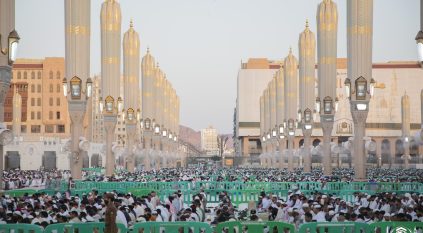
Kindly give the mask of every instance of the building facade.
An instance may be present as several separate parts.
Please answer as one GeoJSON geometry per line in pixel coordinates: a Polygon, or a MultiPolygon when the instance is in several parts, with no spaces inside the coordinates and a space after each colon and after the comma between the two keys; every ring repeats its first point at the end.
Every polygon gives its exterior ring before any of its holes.
{"type": "Polygon", "coordinates": [[[218,135],[217,130],[211,126],[207,127],[209,128],[203,129],[201,131],[201,149],[208,155],[218,155],[219,151],[217,140],[218,135]]]}
{"type": "MultiPolygon", "coordinates": [[[[406,91],[410,99],[410,120],[411,136],[415,135],[421,126],[420,92],[423,88],[423,84],[420,80],[423,75],[423,71],[417,62],[399,61],[382,63],[374,63],[372,67],[372,73],[376,83],[374,96],[370,101],[370,109],[366,124],[366,135],[377,144],[377,151],[367,154],[367,162],[374,165],[391,166],[398,166],[403,163],[402,156],[404,152],[404,145],[402,141],[401,102],[401,97],[406,91]]],[[[237,88],[236,130],[237,140],[240,145],[236,153],[251,159],[261,153],[260,130],[260,97],[275,74],[280,68],[280,62],[263,59],[250,59],[247,63],[243,63],[238,75],[237,88]]],[[[353,136],[353,123],[348,99],[345,94],[344,83],[347,73],[347,59],[338,57],[337,62],[336,89],[336,96],[339,100],[339,108],[335,115],[331,141],[341,145],[353,136]]],[[[411,157],[410,164],[422,162],[422,147],[419,147],[411,137],[410,148],[411,157]]],[[[311,137],[312,145],[317,146],[322,140],[323,135],[319,119],[316,119],[311,137]]],[[[351,164],[350,152],[342,151],[336,155],[332,155],[332,163],[334,167],[339,159],[347,164],[351,164]]],[[[303,135],[301,129],[296,129],[294,148],[299,149],[303,143],[303,135]]],[[[312,152],[312,158],[317,157],[312,152]]],[[[317,88],[317,76],[315,82],[317,88]]],[[[296,159],[298,164],[302,163],[296,159]]]]}

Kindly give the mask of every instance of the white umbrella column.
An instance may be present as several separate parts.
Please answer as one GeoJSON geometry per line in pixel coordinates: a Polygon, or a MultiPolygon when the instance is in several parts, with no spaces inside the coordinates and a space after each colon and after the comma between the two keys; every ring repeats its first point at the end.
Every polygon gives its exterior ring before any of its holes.
{"type": "Polygon", "coordinates": [[[402,157],[404,161],[404,165],[407,170],[409,168],[410,150],[409,151],[410,142],[410,100],[409,96],[405,93],[403,97],[402,95],[401,102],[402,123],[402,137],[404,149],[404,153],[402,157]]]}
{"type": "Polygon", "coordinates": [[[87,104],[87,99],[92,95],[92,82],[89,77],[90,69],[90,9],[91,1],[85,0],[65,0],[65,63],[66,61],[65,77],[62,82],[64,95],[67,96],[69,114],[71,121],[71,147],[70,168],[73,179],[81,179],[83,162],[80,145],[80,139],[83,135],[83,120],[86,112],[87,104]]]}
{"type": "Polygon", "coordinates": [[[279,152],[278,151],[279,161],[279,168],[283,168],[284,166],[285,160],[284,151],[286,147],[285,135],[284,122],[285,117],[284,100],[284,71],[281,63],[281,67],[276,73],[276,118],[278,142],[279,152]]]}
{"type": "Polygon", "coordinates": [[[299,39],[299,94],[300,108],[298,112],[298,119],[301,124],[304,137],[304,172],[311,172],[311,137],[313,125],[313,110],[315,98],[315,34],[309,29],[308,22],[306,22],[306,29],[300,34],[299,39]]]}
{"type": "Polygon", "coordinates": [[[338,16],[336,4],[331,0],[324,0],[318,5],[317,18],[317,34],[318,70],[318,96],[316,100],[316,111],[320,113],[320,120],[323,133],[323,161],[324,175],[332,175],[331,149],[330,145],[335,113],[337,107],[336,86],[336,72],[337,50],[337,30],[338,16]]]}
{"type": "Polygon", "coordinates": [[[288,171],[293,171],[293,159],[294,153],[293,153],[295,133],[297,123],[296,119],[298,104],[297,100],[298,100],[297,90],[298,86],[298,72],[297,68],[298,64],[297,60],[292,53],[291,48],[288,55],[284,61],[284,71],[285,83],[284,87],[285,99],[285,109],[286,129],[288,133],[288,171]]]}
{"type": "Polygon", "coordinates": [[[101,83],[102,81],[101,87],[102,101],[99,102],[103,113],[104,125],[106,136],[106,175],[109,176],[113,175],[115,164],[115,157],[112,150],[112,145],[115,135],[115,128],[117,121],[118,112],[121,112],[123,108],[122,98],[120,95],[120,76],[121,40],[121,11],[119,3],[114,0],[107,0],[102,4],[101,11],[101,76],[102,74],[101,83]]]}
{"type": "Polygon", "coordinates": [[[141,113],[142,113],[141,127],[143,131],[143,135],[144,153],[143,152],[144,160],[144,170],[151,170],[151,165],[152,139],[153,134],[154,106],[154,96],[153,98],[154,91],[154,87],[155,65],[155,61],[154,57],[150,53],[148,48],[147,53],[142,59],[141,67],[142,75],[142,109],[141,113]]]}
{"type": "Polygon", "coordinates": [[[358,180],[366,180],[366,157],[364,141],[366,121],[369,109],[369,102],[374,90],[374,81],[372,78],[372,44],[373,22],[373,0],[349,0],[347,3],[347,41],[348,63],[348,75],[345,83],[346,93],[350,101],[350,108],[354,124],[354,140],[352,154],[354,160],[355,178],[358,180]]]}
{"type": "Polygon", "coordinates": [[[275,75],[269,83],[268,87],[269,91],[270,107],[270,130],[271,134],[270,147],[270,154],[269,152],[270,158],[270,167],[275,167],[276,165],[276,149],[278,141],[277,137],[277,133],[276,128],[277,130],[276,121],[276,106],[277,108],[276,101],[276,77],[275,75]]]}
{"type": "Polygon", "coordinates": [[[132,20],[131,20],[129,29],[125,33],[123,39],[123,65],[124,87],[124,102],[125,122],[127,138],[127,144],[128,152],[126,155],[126,169],[130,172],[134,172],[135,163],[134,148],[137,131],[137,123],[140,118],[140,111],[139,107],[140,105],[138,96],[139,88],[139,75],[140,53],[140,42],[138,33],[134,29],[132,20]]]}

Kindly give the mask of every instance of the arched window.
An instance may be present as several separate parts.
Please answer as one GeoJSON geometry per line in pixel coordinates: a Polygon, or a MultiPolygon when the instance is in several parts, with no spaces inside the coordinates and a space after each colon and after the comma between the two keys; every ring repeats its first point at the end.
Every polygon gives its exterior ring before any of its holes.
{"type": "Polygon", "coordinates": [[[57,71],[56,76],[56,78],[60,80],[61,79],[61,75],[60,71],[57,71]]]}
{"type": "Polygon", "coordinates": [[[41,79],[41,71],[38,71],[37,75],[37,79],[41,79]]]}
{"type": "Polygon", "coordinates": [[[31,73],[31,79],[35,79],[35,72],[33,70],[31,73]]]}
{"type": "Polygon", "coordinates": [[[21,79],[21,72],[19,71],[17,75],[17,79],[21,79]]]}
{"type": "Polygon", "coordinates": [[[25,70],[24,75],[24,77],[22,78],[27,79],[27,72],[25,70]]]}

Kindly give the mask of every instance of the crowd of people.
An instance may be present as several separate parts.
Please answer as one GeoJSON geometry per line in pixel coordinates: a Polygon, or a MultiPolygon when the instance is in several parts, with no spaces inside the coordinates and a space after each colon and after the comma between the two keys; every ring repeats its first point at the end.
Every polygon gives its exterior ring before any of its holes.
{"type": "MultiPolygon", "coordinates": [[[[184,203],[184,190],[176,190],[169,196],[160,198],[158,194],[153,191],[144,196],[136,196],[130,193],[123,193],[113,192],[102,194],[95,190],[81,195],[73,195],[71,190],[53,195],[48,195],[44,193],[27,194],[21,197],[13,197],[6,195],[0,196],[0,223],[26,223],[44,226],[57,223],[94,222],[101,222],[111,218],[127,227],[131,227],[138,222],[154,221],[159,222],[187,221],[202,222],[207,222],[213,225],[223,222],[236,220],[245,221],[279,221],[291,223],[297,227],[304,223],[311,222],[341,222],[348,221],[369,223],[384,221],[423,221],[423,194],[417,193],[392,193],[392,192],[369,194],[357,192],[348,200],[333,195],[316,192],[304,194],[298,188],[289,191],[287,196],[280,196],[267,192],[262,192],[258,200],[243,207],[234,205],[231,201],[231,197],[224,191],[219,194],[219,203],[207,203],[208,190],[200,189],[192,198],[190,203],[184,203]],[[114,208],[116,216],[107,216],[108,208],[114,208]]],[[[156,171],[129,173],[123,172],[110,177],[105,177],[99,174],[84,174],[87,180],[92,180],[100,182],[131,181],[145,182],[150,181],[194,181],[199,180],[206,181],[212,178],[219,181],[247,181],[251,180],[272,182],[279,181],[352,181],[353,171],[349,169],[335,169],[333,177],[324,177],[320,169],[315,169],[310,173],[305,173],[298,169],[291,173],[278,169],[255,169],[251,168],[213,169],[200,167],[196,169],[163,169],[156,171]]],[[[43,186],[52,182],[70,178],[70,173],[66,171],[29,171],[13,170],[4,173],[7,188],[19,188],[43,186]]],[[[368,169],[368,181],[380,181],[401,182],[405,181],[422,182],[423,171],[414,169],[368,169]]]]}
{"type": "MultiPolygon", "coordinates": [[[[158,170],[144,171],[130,173],[122,171],[116,174],[111,177],[107,177],[100,173],[94,172],[84,172],[83,176],[86,181],[107,182],[120,182],[124,181],[137,182],[152,182],[156,181],[161,182],[188,181],[241,181],[246,182],[250,181],[265,182],[299,182],[322,181],[328,182],[333,181],[353,181],[354,177],[354,170],[347,168],[334,168],[332,176],[324,176],[322,170],[318,168],[313,169],[311,173],[306,173],[301,169],[296,169],[292,172],[289,172],[285,169],[257,168],[220,168],[196,167],[195,169],[187,168],[166,168],[158,170]]],[[[39,187],[49,187],[57,185],[62,180],[68,180],[71,175],[69,171],[52,170],[48,171],[39,171],[11,170],[3,172],[5,190],[13,189],[39,187]]],[[[383,182],[423,182],[423,170],[417,169],[395,169],[369,168],[367,171],[368,181],[383,182]]]]}
{"type": "Polygon", "coordinates": [[[242,210],[231,202],[230,196],[223,192],[219,196],[220,203],[213,207],[207,204],[207,191],[201,190],[193,196],[191,203],[184,203],[183,191],[179,190],[161,200],[154,190],[145,196],[135,196],[130,193],[120,193],[112,192],[101,195],[95,190],[81,196],[72,194],[68,192],[51,196],[44,193],[14,197],[3,195],[0,199],[0,224],[13,223],[23,223],[39,225],[45,227],[51,224],[61,223],[102,222],[111,217],[115,221],[124,225],[129,228],[139,222],[171,222],[180,221],[207,222],[213,225],[228,221],[278,221],[290,223],[298,227],[302,224],[310,222],[347,222],[345,221],[368,223],[388,221],[423,221],[423,194],[413,193],[400,194],[387,192],[372,195],[358,192],[354,194],[353,201],[348,201],[336,196],[316,192],[310,195],[304,195],[299,189],[292,190],[284,197],[262,192],[258,200],[242,210]],[[110,216],[110,212],[116,214],[110,216]]]}

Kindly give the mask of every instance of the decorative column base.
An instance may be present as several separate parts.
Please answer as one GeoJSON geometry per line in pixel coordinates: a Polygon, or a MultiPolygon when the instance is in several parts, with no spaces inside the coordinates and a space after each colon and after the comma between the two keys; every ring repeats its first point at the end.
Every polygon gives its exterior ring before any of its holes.
{"type": "MultiPolygon", "coordinates": [[[[354,130],[353,153],[352,155],[354,159],[355,180],[362,181],[366,180],[366,158],[364,141],[365,131],[365,123],[368,115],[368,111],[362,111],[356,110],[352,107],[351,107],[351,111],[352,116],[354,124],[354,130]]],[[[351,106],[356,104],[351,103],[351,106]]]]}
{"type": "Polygon", "coordinates": [[[78,139],[82,136],[83,126],[83,120],[85,115],[86,109],[86,101],[74,100],[69,100],[68,105],[69,113],[71,121],[71,148],[70,167],[72,178],[76,180],[82,180],[83,155],[81,150],[80,152],[79,143],[80,139],[78,139]]]}
{"type": "Polygon", "coordinates": [[[113,114],[109,114],[111,115],[104,115],[104,125],[106,136],[106,176],[112,176],[114,172],[115,164],[115,156],[112,150],[112,144],[114,140],[115,132],[115,128],[117,121],[117,115],[113,114]]]}
{"type": "Polygon", "coordinates": [[[127,122],[126,125],[126,130],[128,142],[128,153],[126,159],[126,169],[130,172],[134,172],[135,164],[135,156],[133,150],[135,137],[136,135],[136,123],[131,123],[127,122]]]}
{"type": "Polygon", "coordinates": [[[332,174],[332,161],[331,144],[330,146],[331,140],[331,136],[333,128],[333,121],[326,121],[322,120],[321,122],[323,134],[323,169],[323,174],[326,176],[331,176],[332,174]]]}
{"type": "Polygon", "coordinates": [[[310,129],[303,129],[304,141],[304,172],[308,172],[307,173],[311,172],[312,165],[311,162],[311,153],[310,149],[311,143],[311,138],[312,130],[310,129]]]}
{"type": "Polygon", "coordinates": [[[288,170],[289,172],[293,172],[294,168],[293,167],[293,154],[294,140],[294,136],[288,136],[288,155],[287,153],[288,159],[288,170]]]}

